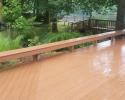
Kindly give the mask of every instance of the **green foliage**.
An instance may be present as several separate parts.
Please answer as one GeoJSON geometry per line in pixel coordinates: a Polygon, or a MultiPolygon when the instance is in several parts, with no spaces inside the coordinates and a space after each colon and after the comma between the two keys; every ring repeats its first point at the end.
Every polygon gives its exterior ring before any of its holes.
{"type": "MultiPolygon", "coordinates": [[[[11,27],[17,33],[21,33],[17,35],[23,35],[23,39],[24,40],[20,41],[24,43],[21,43],[29,46],[32,46],[40,44],[39,42],[44,43],[48,43],[53,42],[75,38],[79,37],[81,35],[78,33],[69,33],[65,32],[57,33],[50,33],[45,36],[44,35],[40,36],[32,35],[35,33],[35,34],[39,34],[40,32],[33,32],[32,25],[35,19],[36,18],[26,19],[23,15],[23,13],[32,13],[37,16],[39,16],[40,14],[40,19],[42,14],[43,16],[47,11],[48,13],[48,17],[51,17],[48,19],[54,20],[54,18],[57,22],[59,15],[61,15],[63,11],[63,13],[68,14],[74,11],[75,9],[80,8],[80,10],[83,10],[87,12],[91,13],[94,11],[99,11],[102,9],[100,8],[108,7],[116,3],[111,1],[116,1],[114,0],[4,0],[5,3],[4,4],[2,11],[2,16],[5,22],[10,23],[11,27]]],[[[15,40],[11,40],[10,38],[3,38],[3,40],[1,38],[1,47],[5,48],[4,45],[2,47],[2,41],[8,41],[11,43],[15,40]]],[[[10,45],[8,42],[8,48],[13,48],[17,46],[12,47],[9,46],[10,45]]],[[[46,30],[50,30],[49,28],[47,29],[44,28],[45,32],[46,30]]],[[[42,17],[45,19],[46,17],[47,16],[42,17]]],[[[21,39],[18,39],[14,41],[20,40],[21,39]]],[[[41,33],[44,33],[43,30],[41,33]]],[[[17,44],[19,44],[18,41],[17,44]]],[[[61,29],[60,26],[59,28],[61,29]]],[[[104,22],[103,24],[105,24],[104,22]]]]}
{"type": "Polygon", "coordinates": [[[3,51],[14,49],[20,48],[21,46],[21,40],[23,37],[24,36],[19,36],[14,39],[12,39],[9,37],[5,37],[1,35],[0,36],[0,52],[3,51]]]}
{"type": "Polygon", "coordinates": [[[25,17],[21,16],[20,17],[16,19],[12,26],[13,29],[20,33],[25,33],[23,34],[29,33],[30,33],[30,32],[32,29],[32,25],[35,18],[34,17],[30,19],[26,19],[25,17]]]}
{"type": "Polygon", "coordinates": [[[89,14],[90,14],[90,19],[92,16],[92,12],[95,12],[93,11],[100,13],[105,10],[109,9],[111,7],[116,4],[116,0],[73,0],[78,3],[75,5],[79,6],[77,7],[81,9],[79,10],[83,10],[83,12],[85,12],[89,14]]]}
{"type": "Polygon", "coordinates": [[[61,33],[50,33],[44,37],[45,38],[41,41],[44,43],[48,43],[55,42],[59,41],[66,40],[79,37],[82,36],[78,33],[70,33],[65,32],[61,33]]]}
{"type": "Polygon", "coordinates": [[[28,45],[29,47],[32,46],[39,45],[40,44],[40,40],[38,36],[36,36],[32,39],[28,39],[29,43],[28,45]]]}
{"type": "Polygon", "coordinates": [[[11,29],[12,29],[17,32],[21,34],[23,33],[27,34],[25,33],[30,33],[31,28],[32,29],[31,25],[32,27],[33,22],[35,19],[35,17],[27,19],[22,15],[22,14],[24,7],[23,9],[20,1],[21,0],[5,0],[5,5],[3,6],[2,13],[3,20],[8,23],[9,23],[11,29]]]}
{"type": "Polygon", "coordinates": [[[4,7],[3,5],[2,14],[4,21],[11,23],[10,24],[16,20],[14,19],[16,19],[21,16],[22,12],[21,4],[20,4],[19,0],[6,0],[6,4],[4,7]]]}
{"type": "Polygon", "coordinates": [[[49,12],[50,16],[51,14],[50,19],[54,20],[53,19],[58,17],[60,13],[65,12],[68,14],[71,12],[73,12],[74,7],[73,3],[74,4],[72,0],[25,0],[25,2],[24,3],[28,5],[32,5],[33,11],[36,16],[40,15],[44,15],[46,11],[49,12]]]}

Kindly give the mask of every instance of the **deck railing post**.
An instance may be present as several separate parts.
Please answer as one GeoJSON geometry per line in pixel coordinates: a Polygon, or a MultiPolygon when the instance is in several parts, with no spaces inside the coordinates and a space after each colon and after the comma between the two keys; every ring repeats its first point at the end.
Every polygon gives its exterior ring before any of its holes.
{"type": "Polygon", "coordinates": [[[38,61],[38,59],[39,55],[34,55],[33,57],[33,61],[38,61]]]}
{"type": "Polygon", "coordinates": [[[74,46],[70,46],[69,48],[68,46],[68,50],[72,52],[74,51],[74,46]]]}
{"type": "Polygon", "coordinates": [[[112,43],[115,43],[115,39],[116,40],[114,36],[112,37],[111,38],[112,43]]]}
{"type": "Polygon", "coordinates": [[[97,47],[98,41],[97,40],[93,42],[95,47],[96,45],[97,47]]]}
{"type": "Polygon", "coordinates": [[[122,35],[122,39],[125,40],[125,35],[122,35]]]}

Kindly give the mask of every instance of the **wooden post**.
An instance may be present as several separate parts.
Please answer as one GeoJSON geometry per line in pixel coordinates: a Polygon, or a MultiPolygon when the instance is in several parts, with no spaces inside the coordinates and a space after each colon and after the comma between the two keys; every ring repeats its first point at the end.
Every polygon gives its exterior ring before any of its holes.
{"type": "Polygon", "coordinates": [[[68,26],[69,28],[70,24],[68,21],[68,26]]]}
{"type": "Polygon", "coordinates": [[[116,41],[115,37],[111,37],[112,44],[113,43],[115,43],[115,39],[116,41]]]}
{"type": "Polygon", "coordinates": [[[65,23],[66,23],[64,20],[64,25],[65,27],[65,23]]]}
{"type": "Polygon", "coordinates": [[[33,57],[33,61],[38,61],[38,56],[40,55],[34,55],[33,57]]]}
{"type": "Polygon", "coordinates": [[[73,28],[74,24],[72,22],[71,24],[71,32],[73,32],[73,28]]]}
{"type": "Polygon", "coordinates": [[[68,46],[68,50],[72,52],[74,51],[74,46],[70,46],[69,48],[68,46]]]}
{"type": "Polygon", "coordinates": [[[122,35],[122,39],[125,40],[125,35],[122,35]]]}
{"type": "Polygon", "coordinates": [[[93,42],[95,47],[96,45],[97,47],[98,41],[97,40],[93,42]]]}

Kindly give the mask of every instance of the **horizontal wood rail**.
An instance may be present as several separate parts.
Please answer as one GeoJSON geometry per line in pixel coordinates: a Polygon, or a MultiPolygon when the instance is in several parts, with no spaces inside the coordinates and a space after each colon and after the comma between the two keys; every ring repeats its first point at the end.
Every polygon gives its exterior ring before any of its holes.
{"type": "Polygon", "coordinates": [[[71,48],[76,45],[82,44],[83,43],[92,42],[105,39],[108,38],[113,38],[119,35],[121,35],[125,34],[125,30],[119,30],[121,31],[116,31],[104,33],[95,35],[88,36],[79,38],[71,39],[63,41],[61,41],[53,43],[46,44],[42,45],[36,46],[25,48],[13,50],[2,52],[0,54],[0,62],[2,62],[14,59],[25,57],[30,56],[34,56],[36,59],[38,54],[39,56],[39,54],[51,51],[56,50],[63,48],[71,47],[71,48]]]}

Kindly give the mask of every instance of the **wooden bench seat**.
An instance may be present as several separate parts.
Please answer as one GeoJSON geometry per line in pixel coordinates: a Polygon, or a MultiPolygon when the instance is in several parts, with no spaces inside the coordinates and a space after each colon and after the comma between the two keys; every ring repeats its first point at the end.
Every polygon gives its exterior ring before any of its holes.
{"type": "Polygon", "coordinates": [[[123,35],[125,32],[125,30],[120,30],[122,31],[116,31],[104,33],[95,35],[88,36],[79,38],[72,39],[63,41],[61,41],[53,43],[45,44],[31,47],[19,49],[13,50],[2,52],[0,54],[0,62],[2,62],[10,60],[24,57],[31,56],[35,56],[40,54],[43,53],[51,51],[56,50],[63,48],[74,47],[72,46],[78,45],[83,43],[92,42],[105,39],[107,38],[111,38],[119,35],[123,35]]]}

